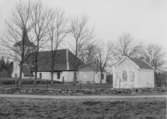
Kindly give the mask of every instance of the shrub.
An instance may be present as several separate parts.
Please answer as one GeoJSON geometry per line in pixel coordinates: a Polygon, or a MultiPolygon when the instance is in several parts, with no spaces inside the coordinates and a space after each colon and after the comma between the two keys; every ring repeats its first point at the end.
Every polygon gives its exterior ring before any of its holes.
{"type": "Polygon", "coordinates": [[[99,101],[86,101],[82,103],[84,105],[91,106],[95,105],[100,104],[102,103],[99,101]]]}
{"type": "Polygon", "coordinates": [[[2,80],[0,80],[0,84],[3,85],[10,85],[15,84],[16,80],[4,79],[2,80]]]}
{"type": "MultiPolygon", "coordinates": [[[[14,85],[16,83],[17,79],[7,78],[2,78],[4,79],[0,79],[0,85],[14,85]]],[[[34,84],[34,79],[24,79],[20,81],[23,83],[21,84],[26,85],[30,85],[34,84]]],[[[36,80],[36,84],[47,84],[51,82],[47,80],[38,80],[40,79],[36,80]]],[[[63,82],[54,81],[54,84],[60,84],[63,82]]]]}

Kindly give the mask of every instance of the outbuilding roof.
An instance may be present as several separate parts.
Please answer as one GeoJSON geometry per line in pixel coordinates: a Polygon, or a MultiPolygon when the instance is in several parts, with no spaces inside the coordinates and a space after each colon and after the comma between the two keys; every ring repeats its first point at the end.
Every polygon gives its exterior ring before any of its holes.
{"type": "Polygon", "coordinates": [[[136,64],[142,69],[153,69],[147,62],[141,59],[134,58],[130,58],[134,63],[135,61],[135,65],[136,64]]]}
{"type": "Polygon", "coordinates": [[[139,68],[144,69],[153,69],[151,65],[146,62],[145,60],[138,58],[131,58],[127,57],[123,57],[116,63],[112,65],[115,65],[120,64],[122,62],[126,59],[128,59],[135,63],[139,68]]]}
{"type": "Polygon", "coordinates": [[[90,63],[89,63],[79,66],[79,70],[85,70],[90,71],[91,70],[96,71],[100,71],[100,69],[97,64],[98,63],[92,62],[90,63]]]}

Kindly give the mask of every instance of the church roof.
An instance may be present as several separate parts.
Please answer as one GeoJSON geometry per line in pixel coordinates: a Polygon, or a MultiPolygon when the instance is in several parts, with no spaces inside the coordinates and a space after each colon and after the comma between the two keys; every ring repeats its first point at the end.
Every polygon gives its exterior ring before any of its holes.
{"type": "MultiPolygon", "coordinates": [[[[80,59],[75,56],[72,52],[66,49],[59,49],[61,50],[57,50],[55,51],[54,64],[54,71],[74,71],[78,70],[78,68],[79,66],[84,64],[80,59]]],[[[38,55],[38,71],[41,72],[50,72],[51,70],[51,51],[40,51],[38,55]]],[[[32,55],[29,57],[28,62],[32,62],[33,64],[34,56],[32,52],[32,55]]]]}
{"type": "Polygon", "coordinates": [[[23,40],[19,41],[14,44],[15,47],[20,46],[22,46],[23,42],[24,39],[24,45],[30,47],[35,47],[34,43],[32,43],[29,39],[27,32],[26,31],[23,33],[24,37],[23,40]]]}

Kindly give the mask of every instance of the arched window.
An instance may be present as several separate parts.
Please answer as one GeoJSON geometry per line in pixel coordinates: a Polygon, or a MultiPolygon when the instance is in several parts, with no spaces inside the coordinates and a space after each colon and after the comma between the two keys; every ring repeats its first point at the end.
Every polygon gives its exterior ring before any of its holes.
{"type": "Polygon", "coordinates": [[[127,76],[128,78],[127,73],[127,71],[123,71],[122,73],[122,77],[123,81],[127,81],[127,76]]]}

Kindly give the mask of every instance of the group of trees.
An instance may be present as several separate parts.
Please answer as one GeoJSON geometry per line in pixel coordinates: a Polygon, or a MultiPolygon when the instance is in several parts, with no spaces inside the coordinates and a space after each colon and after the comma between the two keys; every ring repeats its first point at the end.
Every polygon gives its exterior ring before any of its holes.
{"type": "Polygon", "coordinates": [[[41,49],[48,47],[51,51],[51,83],[53,80],[53,76],[55,52],[65,41],[67,37],[76,45],[72,48],[76,56],[80,58],[84,63],[92,62],[96,62],[101,72],[105,70],[108,63],[112,61],[120,59],[122,56],[143,58],[151,65],[152,65],[155,71],[160,70],[165,63],[164,59],[164,54],[160,46],[154,45],[150,45],[146,47],[139,43],[135,43],[132,37],[128,34],[121,36],[118,42],[114,42],[110,43],[107,47],[99,47],[98,43],[96,42],[94,33],[92,28],[89,27],[88,20],[86,17],[67,18],[63,10],[57,9],[50,9],[45,7],[42,3],[38,2],[28,2],[28,3],[20,2],[16,5],[16,8],[11,16],[11,20],[7,20],[7,30],[6,35],[2,38],[3,46],[8,49],[10,53],[9,52],[10,57],[14,58],[20,62],[20,76],[19,80],[23,79],[22,78],[22,71],[23,65],[26,61],[29,54],[33,52],[35,60],[34,67],[35,65],[35,79],[37,79],[38,61],[38,54],[41,49]],[[15,44],[20,42],[19,47],[17,49],[15,44]]]}
{"type": "Polygon", "coordinates": [[[68,39],[73,39],[74,45],[75,43],[75,48],[73,48],[76,56],[84,60],[86,60],[83,55],[83,54],[87,53],[83,51],[88,47],[88,46],[91,42],[93,38],[93,30],[90,30],[88,26],[87,18],[85,17],[67,18],[65,15],[64,11],[60,9],[51,9],[46,7],[40,2],[33,2],[29,1],[25,3],[20,1],[16,6],[15,10],[13,12],[12,16],[7,21],[7,31],[2,40],[3,45],[1,46],[7,48],[8,51],[9,49],[9,56],[20,63],[20,77],[18,83],[19,86],[22,78],[23,65],[26,61],[29,55],[29,54],[33,53],[34,55],[34,63],[35,75],[35,79],[37,79],[38,61],[38,57],[39,51],[43,49],[44,48],[49,48],[51,51],[51,83],[53,83],[53,76],[55,52],[62,44],[67,36],[71,38],[68,39]]]}
{"type": "Polygon", "coordinates": [[[162,48],[158,45],[154,44],[143,45],[142,43],[138,43],[138,42],[134,40],[130,34],[124,34],[124,35],[120,37],[120,39],[116,42],[115,43],[111,43],[112,48],[111,53],[114,58],[115,56],[115,59],[118,59],[123,56],[126,56],[130,58],[140,58],[140,59],[145,61],[152,66],[155,72],[160,72],[166,69],[165,53],[162,48]]]}

